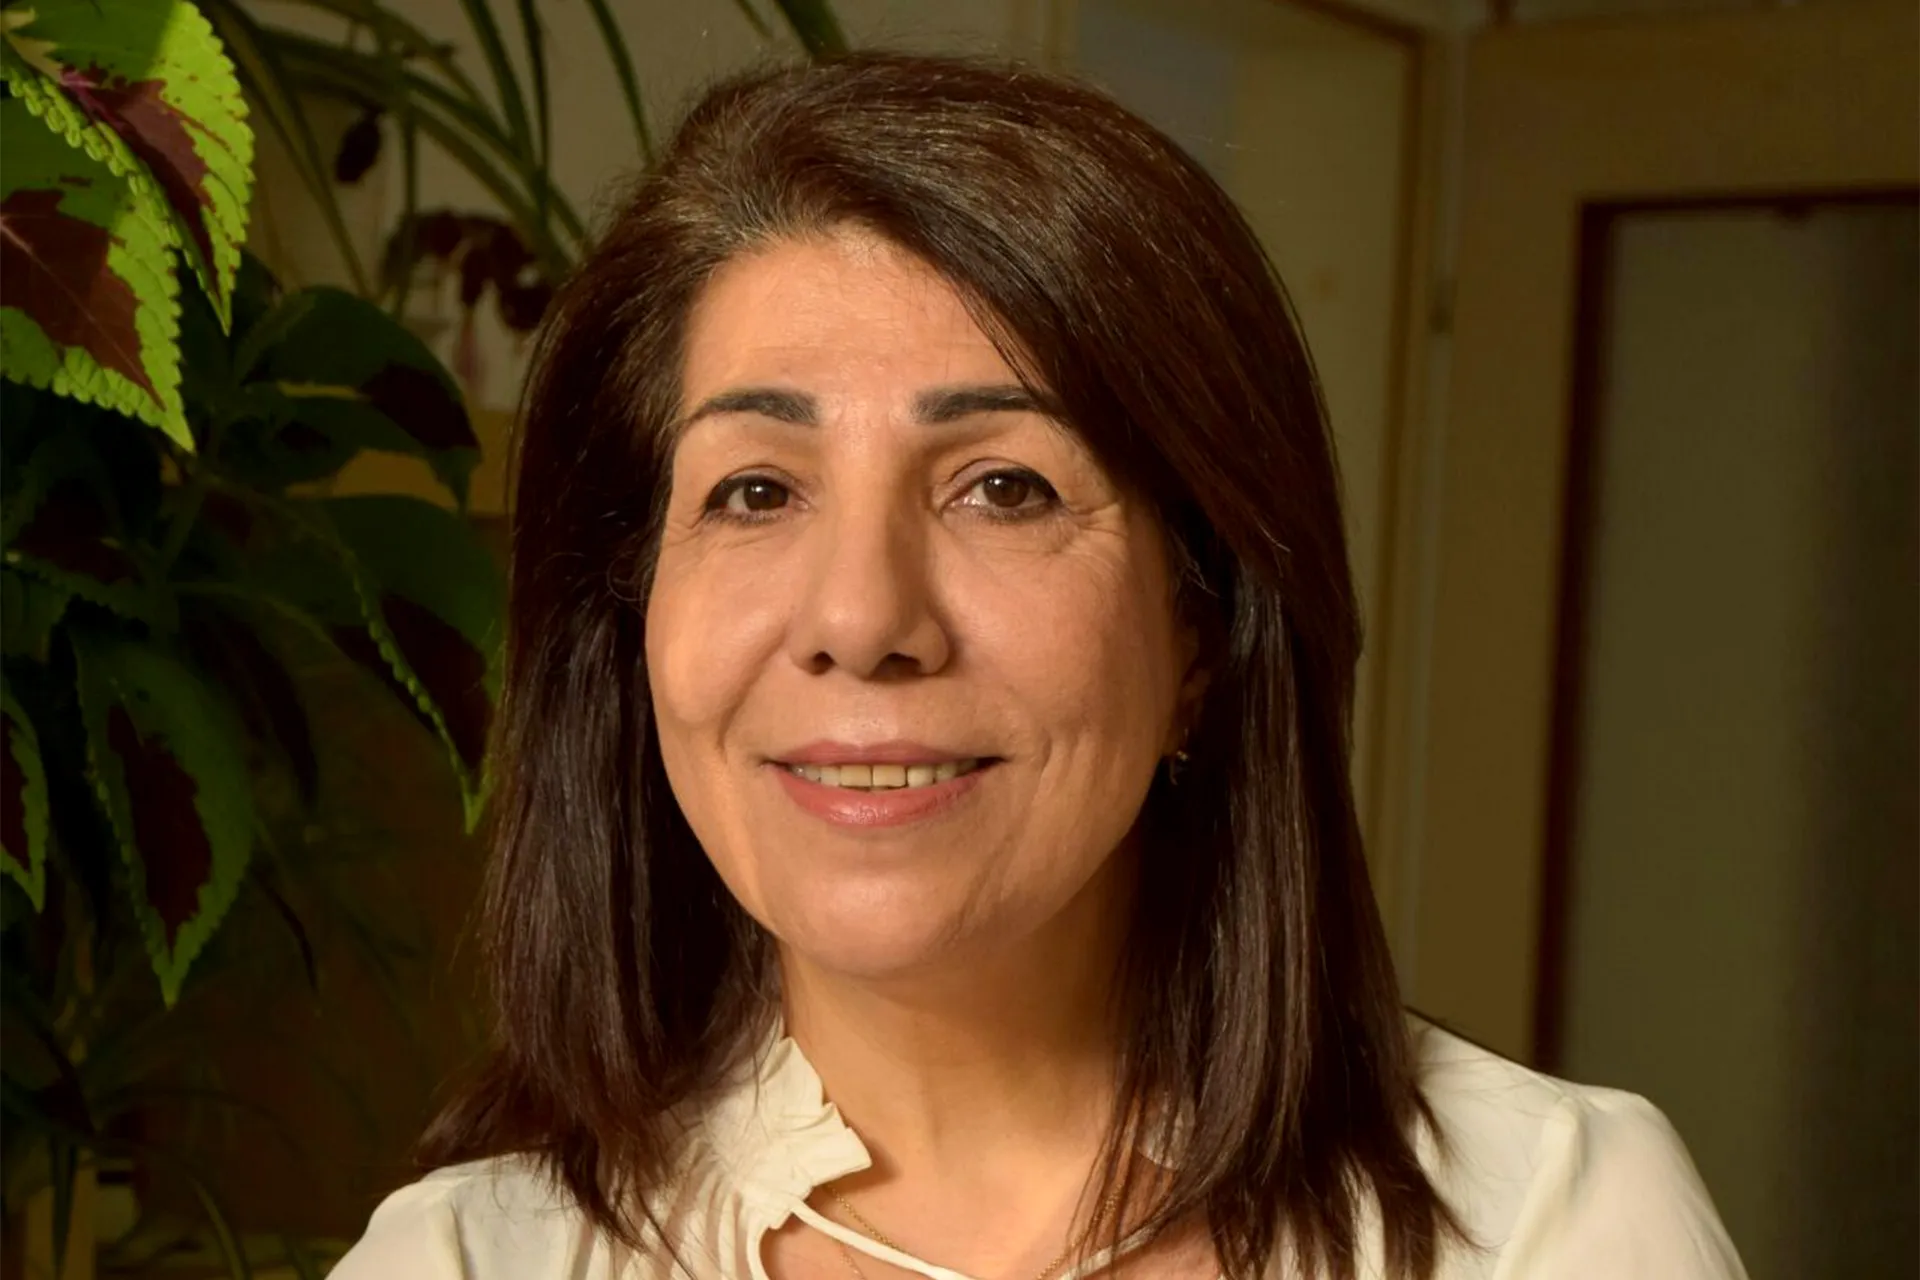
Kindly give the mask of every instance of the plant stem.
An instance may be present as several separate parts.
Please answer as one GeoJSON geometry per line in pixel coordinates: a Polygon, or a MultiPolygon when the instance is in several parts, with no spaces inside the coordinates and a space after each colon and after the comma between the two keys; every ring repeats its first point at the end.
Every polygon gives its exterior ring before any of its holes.
{"type": "Polygon", "coordinates": [[[196,463],[190,467],[182,467],[188,471],[189,479],[184,491],[181,510],[177,514],[161,550],[157,566],[157,577],[163,581],[170,576],[172,568],[183,549],[197,520],[211,481],[208,468],[204,464],[196,463]]]}

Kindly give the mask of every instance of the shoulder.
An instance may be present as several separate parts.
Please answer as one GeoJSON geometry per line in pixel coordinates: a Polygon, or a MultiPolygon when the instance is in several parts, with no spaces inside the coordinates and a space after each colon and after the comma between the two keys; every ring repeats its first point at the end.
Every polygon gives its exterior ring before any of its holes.
{"type": "Polygon", "coordinates": [[[389,1195],[375,1210],[362,1237],[330,1273],[334,1280],[495,1280],[509,1277],[563,1275],[601,1280],[614,1274],[605,1256],[607,1248],[569,1196],[530,1157],[502,1157],[442,1169],[389,1195]]]}
{"type": "Polygon", "coordinates": [[[1746,1275],[1680,1138],[1658,1108],[1635,1094],[1571,1084],[1522,1067],[1426,1023],[1413,1024],[1425,1091],[1441,1140],[1428,1146],[1428,1164],[1437,1186],[1483,1251],[1486,1267],[1460,1273],[1553,1280],[1631,1275],[1656,1280],[1735,1280],[1746,1275]]]}
{"type": "Polygon", "coordinates": [[[651,1227],[642,1231],[657,1245],[656,1230],[674,1242],[672,1250],[645,1246],[638,1255],[598,1227],[538,1159],[526,1155],[501,1157],[444,1168],[389,1195],[372,1214],[365,1232],[330,1274],[331,1280],[685,1280],[692,1275],[735,1274],[753,1235],[741,1196],[730,1187],[725,1166],[703,1139],[693,1144],[675,1180],[650,1197],[651,1227]]]}

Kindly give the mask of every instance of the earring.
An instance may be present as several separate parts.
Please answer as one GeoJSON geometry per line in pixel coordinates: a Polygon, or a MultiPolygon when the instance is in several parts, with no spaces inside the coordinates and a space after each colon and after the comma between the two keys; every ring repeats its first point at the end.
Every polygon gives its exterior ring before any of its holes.
{"type": "Polygon", "coordinates": [[[1169,784],[1173,786],[1179,786],[1184,769],[1190,762],[1190,755],[1183,749],[1177,749],[1167,760],[1167,773],[1169,784]]]}

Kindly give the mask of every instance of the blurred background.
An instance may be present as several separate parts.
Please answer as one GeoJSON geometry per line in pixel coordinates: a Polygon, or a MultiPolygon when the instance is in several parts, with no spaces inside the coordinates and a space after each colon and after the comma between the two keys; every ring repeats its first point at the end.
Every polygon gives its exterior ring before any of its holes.
{"type": "MultiPolygon", "coordinates": [[[[445,1080],[475,1059],[485,1036],[472,937],[482,732],[496,670],[505,470],[527,341],[603,207],[713,78],[849,45],[1010,56],[1091,78],[1185,144],[1237,199],[1290,289],[1326,386],[1367,628],[1354,767],[1379,898],[1413,1007],[1519,1061],[1648,1095],[1687,1142],[1754,1277],[1910,1277],[1920,1268],[1920,17],[1910,0],[203,0],[250,111],[251,147],[205,267],[231,293],[225,338],[184,318],[182,427],[199,452],[155,445],[157,554],[136,571],[325,625],[259,631],[270,676],[243,643],[201,651],[196,678],[273,760],[235,765],[255,827],[220,840],[171,916],[158,895],[178,835],[142,821],[136,750],[169,742],[209,795],[218,762],[87,672],[143,669],[97,655],[126,618],[146,618],[76,573],[73,527],[36,514],[56,468],[45,400],[8,402],[7,1275],[320,1274],[407,1164],[445,1080]],[[353,588],[321,599],[280,559],[235,578],[192,567],[223,484],[342,554],[353,588]],[[394,418],[328,416],[324,393],[262,409],[248,370],[390,408],[372,373],[399,363],[465,410],[432,440],[394,418]],[[383,347],[352,368],[319,357],[362,319],[383,347]],[[255,458],[217,471],[180,515],[201,459],[255,458]]],[[[53,121],[31,78],[87,42],[54,2],[10,18],[1,64],[12,97],[53,121]]]]}

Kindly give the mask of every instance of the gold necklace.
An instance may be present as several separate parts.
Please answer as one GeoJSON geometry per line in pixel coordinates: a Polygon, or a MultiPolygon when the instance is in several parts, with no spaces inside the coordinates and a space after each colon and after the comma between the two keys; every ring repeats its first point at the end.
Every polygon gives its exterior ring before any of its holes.
{"type": "MultiPolygon", "coordinates": [[[[903,1254],[907,1252],[866,1218],[840,1193],[830,1190],[829,1194],[834,1203],[872,1240],[891,1250],[903,1254]]],[[[1119,1189],[1115,1187],[1102,1202],[1089,1222],[1084,1238],[1092,1236],[1110,1213],[1118,1206],[1119,1189]]],[[[1047,1280],[1067,1262],[1075,1247],[1071,1238],[1060,1252],[1036,1275],[1035,1280],[1047,1280]]],[[[857,1280],[867,1280],[850,1246],[836,1238],[835,1242],[857,1280]]]]}

